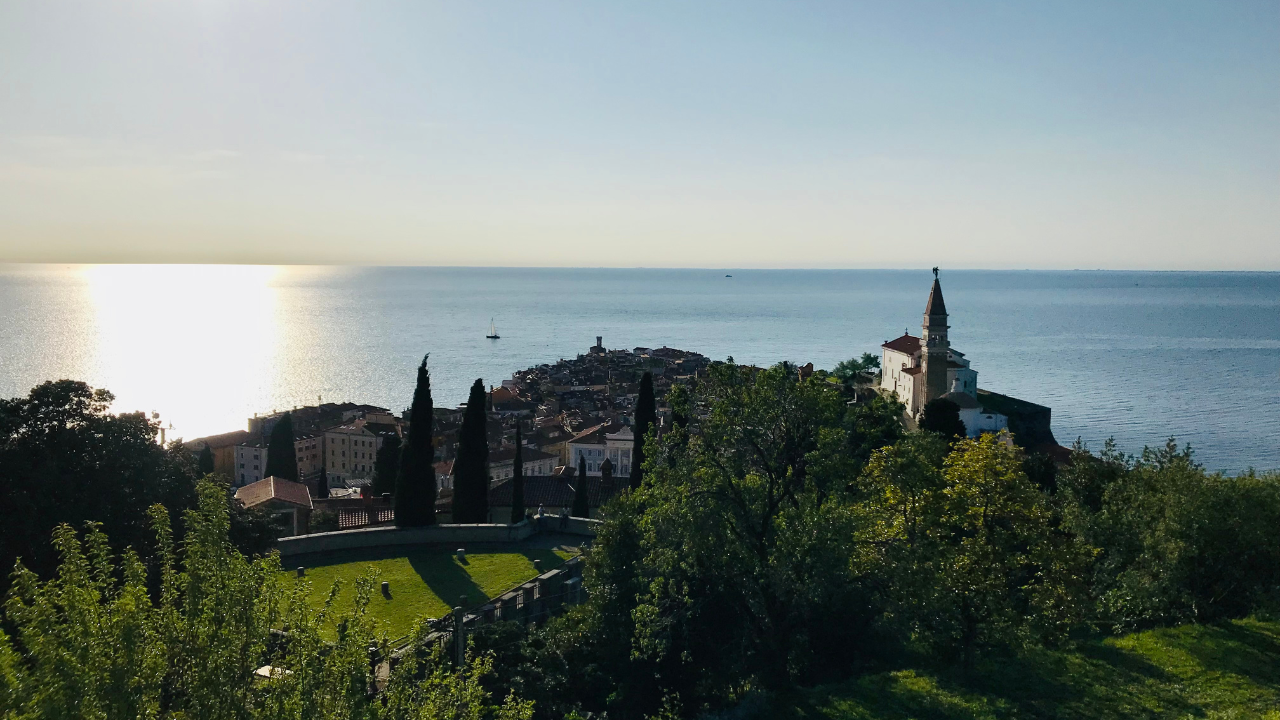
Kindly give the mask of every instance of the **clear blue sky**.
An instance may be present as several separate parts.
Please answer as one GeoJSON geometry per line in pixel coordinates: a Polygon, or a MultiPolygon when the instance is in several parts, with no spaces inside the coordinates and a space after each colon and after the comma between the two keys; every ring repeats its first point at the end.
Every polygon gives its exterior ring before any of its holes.
{"type": "Polygon", "coordinates": [[[475,265],[792,267],[1280,268],[1280,2],[695,2],[379,2],[0,0],[0,261],[250,262],[475,265]]]}

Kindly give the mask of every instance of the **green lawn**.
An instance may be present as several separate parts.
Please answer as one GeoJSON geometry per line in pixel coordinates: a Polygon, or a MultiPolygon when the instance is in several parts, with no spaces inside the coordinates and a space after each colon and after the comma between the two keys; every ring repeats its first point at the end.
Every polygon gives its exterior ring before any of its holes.
{"type": "Polygon", "coordinates": [[[352,600],[355,579],[371,569],[377,573],[377,582],[390,581],[390,599],[375,588],[370,612],[390,638],[410,633],[420,618],[443,616],[456,604],[471,607],[534,577],[533,560],[540,560],[543,572],[557,566],[572,554],[561,549],[523,548],[468,552],[465,563],[459,562],[450,550],[441,547],[401,548],[348,551],[285,560],[288,570],[281,574],[287,583],[295,582],[295,567],[305,566],[310,600],[316,606],[322,605],[335,579],[341,583],[339,604],[349,604],[352,600]]]}
{"type": "Polygon", "coordinates": [[[1112,719],[1129,718],[1266,718],[1280,720],[1280,623],[1245,620],[1217,626],[1182,626],[1087,643],[1072,651],[1034,651],[1017,658],[985,661],[969,682],[962,682],[954,675],[910,669],[872,675],[810,691],[778,708],[770,717],[845,720],[893,720],[911,718],[975,719],[1032,718],[1112,719]]]}

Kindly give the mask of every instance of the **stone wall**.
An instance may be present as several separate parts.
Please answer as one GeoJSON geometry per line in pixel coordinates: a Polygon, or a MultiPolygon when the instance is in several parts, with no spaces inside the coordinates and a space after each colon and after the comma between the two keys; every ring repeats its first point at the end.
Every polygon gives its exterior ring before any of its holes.
{"type": "Polygon", "coordinates": [[[497,524],[440,524],[418,528],[370,527],[282,538],[276,544],[282,558],[312,553],[406,545],[442,545],[455,547],[478,543],[516,543],[539,533],[556,533],[594,537],[601,520],[570,517],[562,527],[560,517],[539,516],[515,525],[497,524]]]}
{"type": "Polygon", "coordinates": [[[321,533],[280,539],[276,545],[282,557],[342,550],[407,545],[437,544],[463,546],[472,543],[501,543],[518,542],[532,536],[537,530],[534,524],[527,521],[516,525],[484,524],[462,524],[436,525],[418,528],[374,527],[321,533]]]}

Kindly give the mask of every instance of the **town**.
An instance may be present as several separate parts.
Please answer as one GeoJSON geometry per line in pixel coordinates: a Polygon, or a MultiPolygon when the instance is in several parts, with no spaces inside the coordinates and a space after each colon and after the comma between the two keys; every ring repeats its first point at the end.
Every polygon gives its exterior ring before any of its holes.
{"type": "MultiPolygon", "coordinates": [[[[488,521],[503,521],[511,512],[517,437],[520,443],[524,506],[555,515],[569,512],[575,493],[574,475],[584,467],[589,517],[599,517],[600,508],[627,484],[636,440],[632,427],[642,375],[651,375],[656,403],[656,428],[660,434],[672,419],[666,398],[673,385],[695,383],[712,361],[699,353],[672,348],[607,349],[600,335],[593,345],[576,357],[519,371],[485,394],[489,458],[488,521]]],[[[409,430],[408,414],[369,404],[321,403],[249,418],[247,429],[193,440],[185,444],[195,453],[210,452],[213,472],[230,479],[245,506],[261,506],[280,514],[286,534],[386,523],[394,519],[391,503],[399,449],[409,430]],[[298,474],[297,483],[266,476],[270,433],[287,413],[291,421],[298,474]],[[317,511],[329,519],[326,524],[311,521],[317,511]]],[[[1061,459],[1066,452],[1052,437],[1049,408],[978,388],[977,374],[963,354],[949,345],[947,311],[936,269],[919,337],[907,334],[882,344],[879,362],[865,364],[852,403],[869,390],[903,402],[905,424],[916,426],[934,401],[952,407],[967,437],[1010,430],[1024,448],[1061,459]]],[[[451,521],[454,473],[465,403],[457,408],[434,408],[433,450],[437,493],[435,511],[438,522],[451,521]]],[[[794,369],[801,380],[816,374],[812,362],[794,369]]]]}

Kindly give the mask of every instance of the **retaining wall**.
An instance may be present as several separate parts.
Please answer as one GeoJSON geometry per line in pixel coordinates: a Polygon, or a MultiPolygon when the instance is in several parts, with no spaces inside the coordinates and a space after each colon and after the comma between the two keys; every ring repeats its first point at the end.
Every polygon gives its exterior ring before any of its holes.
{"type": "Polygon", "coordinates": [[[428,545],[465,546],[474,543],[512,543],[524,540],[538,533],[558,533],[594,537],[602,521],[583,518],[570,518],[562,525],[559,516],[542,515],[515,525],[499,524],[441,524],[417,528],[369,527],[282,538],[277,541],[277,547],[282,558],[311,553],[406,545],[428,545]]]}
{"type": "Polygon", "coordinates": [[[516,525],[492,524],[461,524],[435,525],[418,528],[372,527],[313,534],[278,539],[277,547],[282,557],[320,552],[405,545],[439,544],[464,546],[470,543],[498,543],[517,542],[528,538],[538,532],[534,522],[525,521],[516,525]]]}

